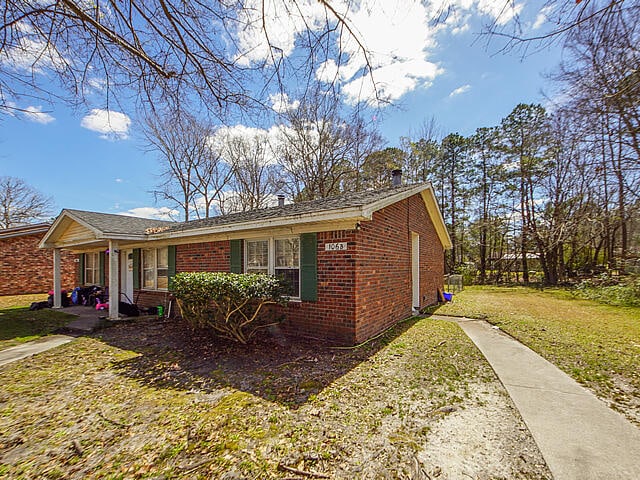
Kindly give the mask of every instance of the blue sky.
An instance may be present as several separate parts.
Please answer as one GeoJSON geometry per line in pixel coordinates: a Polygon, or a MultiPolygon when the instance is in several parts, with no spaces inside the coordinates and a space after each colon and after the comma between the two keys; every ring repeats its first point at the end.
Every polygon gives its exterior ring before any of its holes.
{"type": "MultiPolygon", "coordinates": [[[[498,39],[491,40],[487,48],[486,38],[477,39],[482,24],[496,20],[508,24],[514,12],[503,12],[504,0],[456,0],[457,8],[445,23],[435,28],[426,21],[439,2],[431,2],[429,10],[418,2],[398,16],[397,25],[388,19],[393,15],[387,11],[361,10],[354,15],[353,23],[374,51],[374,68],[395,105],[372,115],[389,146],[397,146],[401,137],[417,132],[422,123],[434,117],[444,133],[457,132],[467,136],[479,127],[495,125],[519,103],[546,103],[541,91],[550,89],[542,74],[553,69],[560,61],[560,50],[556,47],[522,57],[518,52],[496,53],[502,45],[498,39]]],[[[17,176],[55,200],[55,215],[64,207],[114,213],[157,214],[160,207],[149,193],[157,182],[158,162],[153,154],[144,152],[134,113],[121,106],[111,111],[111,131],[105,121],[105,106],[99,104],[73,109],[63,105],[42,105],[26,101],[18,106],[33,113],[11,115],[0,112],[0,175],[17,176]]],[[[515,4],[525,30],[532,32],[541,27],[543,18],[533,3],[520,2],[515,4]]],[[[363,90],[362,79],[348,75],[340,77],[344,91],[363,90]]],[[[282,24],[282,42],[290,41],[284,33],[296,28],[282,24]]],[[[354,52],[353,72],[360,67],[354,52]]],[[[388,9],[393,0],[388,0],[383,6],[388,9]]]]}

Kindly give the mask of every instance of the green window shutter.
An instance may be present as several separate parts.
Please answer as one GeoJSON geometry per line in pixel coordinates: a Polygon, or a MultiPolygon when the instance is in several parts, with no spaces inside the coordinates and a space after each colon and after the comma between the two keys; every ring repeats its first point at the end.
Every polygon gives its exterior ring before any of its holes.
{"type": "Polygon", "coordinates": [[[100,250],[99,255],[99,283],[101,286],[105,286],[105,252],[100,250]]]}
{"type": "Polygon", "coordinates": [[[242,273],[242,240],[230,240],[230,273],[242,273]]]}
{"type": "Polygon", "coordinates": [[[139,248],[133,250],[133,289],[140,289],[140,258],[141,252],[139,248]]]}
{"type": "Polygon", "coordinates": [[[176,273],[176,246],[168,246],[168,274],[169,288],[171,288],[171,282],[176,273]]]}
{"type": "Polygon", "coordinates": [[[85,254],[79,254],[78,280],[80,286],[85,284],[85,254]]]}
{"type": "Polygon", "coordinates": [[[300,263],[301,263],[300,276],[301,300],[308,301],[317,301],[317,233],[307,233],[300,236],[301,249],[300,250],[301,254],[300,263]]]}

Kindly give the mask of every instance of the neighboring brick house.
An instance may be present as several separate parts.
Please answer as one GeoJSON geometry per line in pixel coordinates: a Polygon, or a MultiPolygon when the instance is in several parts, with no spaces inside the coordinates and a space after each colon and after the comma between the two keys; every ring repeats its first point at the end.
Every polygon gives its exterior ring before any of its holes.
{"type": "Polygon", "coordinates": [[[444,275],[444,252],[451,244],[431,186],[419,184],[355,193],[333,198],[299,203],[181,223],[160,221],[74,210],[63,210],[41,243],[42,248],[66,249],[78,253],[85,279],[108,278],[108,284],[119,286],[117,291],[110,290],[110,315],[117,316],[118,291],[144,306],[167,304],[170,297],[167,287],[170,279],[176,272],[195,271],[220,271],[270,273],[285,277],[293,287],[292,299],[286,309],[286,319],[283,325],[286,331],[353,345],[371,337],[411,314],[414,310],[437,302],[444,275]]]}
{"type": "MultiPolygon", "coordinates": [[[[0,230],[0,295],[8,295],[46,293],[53,288],[53,256],[51,251],[39,249],[39,243],[51,225],[47,223],[41,223],[3,229],[0,230]]],[[[75,256],[65,251],[62,257],[62,287],[68,289],[74,288],[76,275],[75,256]]]]}

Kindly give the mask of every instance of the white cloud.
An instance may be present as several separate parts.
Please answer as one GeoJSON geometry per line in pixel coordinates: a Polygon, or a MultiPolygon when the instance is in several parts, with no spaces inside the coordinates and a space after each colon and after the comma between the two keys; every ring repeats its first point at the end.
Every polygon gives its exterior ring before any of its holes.
{"type": "Polygon", "coordinates": [[[37,123],[46,124],[53,122],[56,119],[51,115],[42,111],[42,106],[28,106],[24,111],[24,116],[29,120],[37,123]]]}
{"type": "MultiPolygon", "coordinates": [[[[428,88],[445,70],[431,58],[435,52],[438,35],[445,32],[454,35],[468,31],[473,18],[488,17],[499,26],[510,21],[522,11],[524,3],[501,0],[361,0],[357,2],[346,0],[334,0],[330,5],[342,18],[346,18],[348,30],[340,26],[328,40],[336,43],[328,46],[341,52],[340,62],[336,57],[330,58],[317,69],[316,78],[324,82],[336,82],[341,86],[347,102],[352,104],[362,101],[377,103],[373,98],[376,93],[385,101],[396,101],[410,91],[420,88],[428,88]],[[363,44],[367,51],[366,55],[362,50],[363,44]]],[[[237,60],[241,65],[269,63],[292,56],[297,42],[307,31],[316,32],[336,23],[335,15],[316,0],[299,0],[293,8],[286,0],[246,0],[239,24],[243,26],[236,32],[237,60]],[[267,33],[263,29],[263,25],[267,25],[267,33]]],[[[271,99],[276,111],[287,108],[287,102],[271,99]]]]}
{"type": "Polygon", "coordinates": [[[117,183],[122,183],[125,181],[121,178],[116,178],[115,181],[117,183]]]}
{"type": "Polygon", "coordinates": [[[12,45],[5,49],[0,51],[0,61],[16,71],[36,73],[40,73],[45,69],[51,69],[59,71],[63,70],[68,64],[67,60],[59,53],[51,43],[44,41],[39,37],[31,26],[25,22],[19,22],[16,29],[21,35],[13,41],[12,45]]]}
{"type": "Polygon", "coordinates": [[[459,87],[455,89],[449,94],[449,98],[455,97],[468,91],[472,88],[471,87],[468,83],[464,85],[459,87]]]}
{"type": "Polygon", "coordinates": [[[176,218],[180,215],[180,211],[166,207],[138,207],[122,212],[117,213],[121,215],[153,219],[168,220],[172,220],[176,218]]]}
{"type": "Polygon", "coordinates": [[[495,21],[497,25],[504,25],[510,21],[520,13],[524,7],[524,3],[517,3],[505,0],[478,0],[476,5],[479,13],[490,16],[495,21]]]}
{"type": "Polygon", "coordinates": [[[541,9],[536,18],[532,26],[532,29],[535,30],[539,29],[549,18],[549,15],[554,9],[553,5],[551,5],[541,9]]]}
{"type": "Polygon", "coordinates": [[[323,24],[326,14],[321,4],[315,0],[299,0],[294,6],[282,0],[245,0],[244,7],[241,11],[239,22],[242,27],[236,33],[239,50],[237,57],[238,64],[246,66],[264,61],[270,61],[273,56],[277,60],[280,56],[287,57],[294,52],[296,36],[309,29],[316,30],[323,24]],[[267,31],[263,31],[263,21],[267,27],[267,31]]]}
{"type": "Polygon", "coordinates": [[[268,148],[263,152],[265,162],[270,165],[276,164],[278,160],[277,157],[277,151],[281,136],[281,127],[273,125],[268,130],[239,124],[232,127],[220,127],[212,139],[212,145],[222,153],[224,159],[228,148],[233,144],[233,139],[238,138],[243,140],[252,142],[256,141],[260,142],[264,141],[268,144],[268,148]]]}
{"type": "Polygon", "coordinates": [[[284,113],[291,110],[296,110],[299,106],[300,102],[298,100],[290,101],[288,95],[285,93],[277,93],[269,96],[269,99],[272,105],[273,110],[278,113],[284,113]]]}
{"type": "Polygon", "coordinates": [[[93,91],[97,92],[101,92],[105,91],[107,84],[107,80],[104,78],[92,77],[94,78],[90,78],[87,82],[87,86],[93,91]]]}
{"type": "Polygon", "coordinates": [[[101,138],[116,140],[120,140],[127,139],[131,120],[126,114],[109,110],[93,109],[89,114],[84,117],[81,122],[81,126],[85,128],[102,134],[101,138]]]}

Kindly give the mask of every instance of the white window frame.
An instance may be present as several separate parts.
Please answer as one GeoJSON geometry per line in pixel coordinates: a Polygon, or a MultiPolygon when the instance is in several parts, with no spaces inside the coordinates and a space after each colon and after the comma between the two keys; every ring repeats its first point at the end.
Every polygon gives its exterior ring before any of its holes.
{"type": "MultiPolygon", "coordinates": [[[[298,242],[298,248],[301,248],[300,236],[285,236],[256,238],[244,239],[244,272],[251,273],[248,264],[248,242],[256,242],[267,241],[268,249],[267,274],[271,275],[275,275],[276,271],[275,260],[275,246],[276,240],[285,240],[296,239],[298,242]]],[[[298,264],[297,268],[298,272],[298,290],[297,295],[293,295],[288,298],[299,300],[302,288],[301,283],[301,265],[300,251],[299,249],[298,258],[298,264]]]]}
{"type": "Polygon", "coordinates": [[[140,272],[142,276],[141,281],[141,289],[145,290],[162,291],[167,291],[168,289],[168,247],[162,247],[142,249],[140,261],[140,272]],[[153,286],[149,286],[145,285],[145,273],[148,269],[153,272],[153,286]],[[166,251],[167,265],[158,265],[159,251],[164,249],[166,251]],[[149,251],[153,252],[153,260],[151,265],[145,265],[145,251],[149,251]],[[167,277],[167,287],[158,288],[158,277],[167,277]],[[166,275],[157,275],[160,270],[165,270],[167,273],[166,275]]]}
{"type": "Polygon", "coordinates": [[[100,252],[90,252],[84,254],[84,271],[83,273],[84,285],[99,285],[100,277],[100,252]],[[89,258],[93,258],[93,264],[90,268],[89,263],[89,258]],[[89,281],[88,276],[89,278],[88,272],[91,272],[92,281],[89,281]]]}

